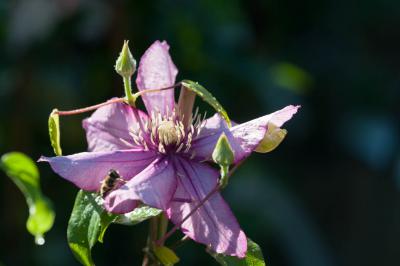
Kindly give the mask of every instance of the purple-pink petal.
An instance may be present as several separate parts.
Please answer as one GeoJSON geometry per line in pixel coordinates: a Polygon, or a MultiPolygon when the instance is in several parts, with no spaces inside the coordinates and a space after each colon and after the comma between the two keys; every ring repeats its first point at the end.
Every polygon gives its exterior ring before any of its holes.
{"type": "MultiPolygon", "coordinates": [[[[245,256],[247,248],[247,242],[246,237],[229,207],[217,191],[210,199],[182,224],[181,228],[182,232],[194,240],[210,247],[213,251],[227,255],[241,257],[245,256]]],[[[175,164],[177,171],[177,175],[180,180],[177,190],[177,197],[186,197],[190,196],[193,200],[192,202],[171,202],[170,208],[167,212],[170,219],[176,224],[180,222],[205,197],[210,191],[214,189],[218,181],[218,171],[205,164],[195,162],[180,158],[175,158],[175,164]]]]}
{"type": "Polygon", "coordinates": [[[192,149],[198,161],[207,160],[212,160],[212,153],[219,138],[223,132],[227,137],[234,152],[241,148],[237,146],[237,145],[234,139],[226,122],[219,114],[215,114],[215,115],[211,117],[204,121],[200,133],[192,142],[192,149]]]}
{"type": "Polygon", "coordinates": [[[148,119],[147,115],[141,111],[123,103],[116,103],[101,107],[97,110],[88,118],[82,121],[83,126],[86,131],[86,135],[88,144],[88,151],[109,151],[131,149],[137,147],[129,133],[130,130],[135,130],[138,128],[140,120],[145,121],[148,119]]]}
{"type": "MultiPolygon", "coordinates": [[[[142,57],[138,69],[138,73],[136,81],[137,86],[140,91],[151,89],[156,89],[168,87],[174,85],[176,76],[178,71],[169,54],[169,45],[165,42],[156,41],[149,47],[142,57]]],[[[174,107],[175,103],[174,98],[174,89],[170,89],[154,93],[148,93],[141,96],[150,115],[152,111],[159,111],[163,116],[168,110],[171,111],[174,107]]]]}
{"type": "Polygon", "coordinates": [[[240,124],[236,125],[229,129],[223,118],[218,114],[206,120],[199,136],[193,141],[192,148],[199,159],[210,160],[215,145],[220,135],[224,132],[228,138],[235,155],[235,164],[248,156],[255,150],[265,135],[268,129],[268,123],[273,123],[276,127],[281,127],[286,121],[290,120],[297,111],[300,106],[295,106],[291,105],[268,115],[240,124]]]}
{"type": "Polygon", "coordinates": [[[300,106],[295,106],[291,105],[286,107],[271,114],[249,121],[245,123],[234,126],[230,130],[237,144],[241,148],[236,151],[235,156],[235,162],[241,161],[248,156],[256,149],[259,144],[263,139],[268,129],[268,124],[271,123],[280,128],[286,121],[290,120],[297,111],[300,106]]]}
{"type": "Polygon", "coordinates": [[[136,201],[140,201],[149,206],[165,210],[169,207],[169,204],[175,192],[177,185],[177,181],[175,175],[175,171],[172,165],[167,158],[158,158],[150,164],[142,171],[124,185],[113,191],[108,195],[106,196],[105,205],[106,209],[115,213],[121,213],[121,209],[125,209],[125,206],[129,206],[136,201]]]}
{"type": "Polygon", "coordinates": [[[99,191],[102,181],[107,175],[110,169],[117,170],[125,180],[129,180],[149,165],[158,156],[155,152],[136,149],[134,150],[98,152],[85,152],[67,156],[47,157],[41,157],[39,161],[49,162],[53,170],[62,177],[73,183],[81,189],[89,191],[99,191]]]}

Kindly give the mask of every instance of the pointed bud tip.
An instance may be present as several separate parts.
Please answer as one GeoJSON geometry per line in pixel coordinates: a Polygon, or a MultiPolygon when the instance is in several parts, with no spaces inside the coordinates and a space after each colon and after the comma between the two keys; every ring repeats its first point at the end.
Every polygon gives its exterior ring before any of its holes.
{"type": "Polygon", "coordinates": [[[129,46],[129,40],[124,40],[124,43],[122,49],[118,58],[116,61],[115,68],[116,72],[122,76],[123,77],[128,78],[132,76],[135,73],[136,69],[136,61],[133,57],[130,51],[129,46]]]}
{"type": "Polygon", "coordinates": [[[213,152],[212,155],[214,162],[220,165],[227,166],[231,165],[234,161],[234,154],[228,139],[224,132],[222,133],[218,140],[213,152]]]}

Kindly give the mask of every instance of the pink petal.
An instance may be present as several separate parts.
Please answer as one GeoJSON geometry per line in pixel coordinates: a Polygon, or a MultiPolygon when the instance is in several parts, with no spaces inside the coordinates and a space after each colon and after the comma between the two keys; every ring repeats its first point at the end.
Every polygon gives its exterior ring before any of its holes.
{"type": "MultiPolygon", "coordinates": [[[[134,210],[140,203],[140,201],[138,200],[126,198],[121,197],[121,199],[119,199],[118,204],[111,204],[109,198],[108,201],[106,196],[106,200],[104,202],[104,206],[107,211],[111,213],[118,214],[123,214],[128,213],[134,210]]],[[[123,195],[121,194],[121,196],[125,196],[123,195]]]]}
{"type": "Polygon", "coordinates": [[[219,138],[223,132],[227,137],[234,152],[240,149],[233,137],[227,124],[223,118],[217,113],[213,116],[205,121],[202,127],[199,135],[193,140],[192,145],[192,149],[194,152],[196,160],[212,160],[212,153],[219,138]]]}
{"type": "Polygon", "coordinates": [[[112,212],[116,212],[121,213],[121,206],[126,205],[130,205],[131,203],[139,200],[149,206],[165,210],[169,207],[169,204],[175,192],[177,185],[174,167],[170,164],[168,159],[159,158],[148,165],[148,167],[138,174],[127,183],[116,190],[112,191],[106,198],[105,205],[106,209],[112,212]]]}
{"type": "MultiPolygon", "coordinates": [[[[150,46],[142,57],[138,69],[138,73],[136,81],[137,86],[140,91],[148,89],[156,89],[168,87],[174,85],[176,76],[178,72],[169,54],[169,45],[165,42],[156,41],[150,46]]],[[[174,107],[175,103],[174,98],[174,89],[157,92],[144,94],[142,98],[149,114],[153,111],[155,112],[159,111],[163,116],[167,110],[171,111],[174,107]]]]}
{"type": "Polygon", "coordinates": [[[291,105],[284,108],[273,113],[235,126],[230,129],[233,136],[236,141],[236,144],[241,148],[235,151],[235,162],[240,161],[248,156],[251,152],[255,150],[264,137],[268,127],[268,123],[271,123],[278,127],[280,127],[287,121],[291,119],[294,114],[296,114],[300,106],[295,106],[291,105]]]}
{"type": "Polygon", "coordinates": [[[272,123],[279,127],[281,127],[286,121],[290,120],[300,107],[291,105],[268,115],[240,124],[236,125],[229,129],[226,123],[221,116],[217,114],[207,120],[200,134],[193,142],[192,147],[198,159],[210,160],[213,150],[218,139],[222,132],[225,133],[235,154],[235,163],[240,161],[249,156],[251,152],[255,150],[260,142],[264,137],[266,133],[268,123],[272,123]]]}
{"type": "MultiPolygon", "coordinates": [[[[229,207],[218,192],[217,192],[201,207],[188,219],[182,224],[181,228],[182,232],[194,240],[210,247],[213,251],[227,255],[233,256],[244,257],[247,249],[247,242],[246,237],[229,207]]],[[[170,208],[167,212],[169,217],[175,224],[180,222],[210,191],[214,189],[217,184],[219,173],[208,165],[182,159],[177,159],[175,164],[180,182],[177,190],[178,196],[186,195],[190,195],[194,201],[190,203],[180,202],[172,202],[170,208]]]]}
{"type": "Polygon", "coordinates": [[[147,119],[147,115],[137,109],[135,109],[126,104],[120,103],[115,103],[100,108],[94,112],[91,116],[83,121],[83,126],[86,131],[86,135],[88,144],[88,151],[110,151],[137,148],[138,146],[133,142],[132,138],[129,134],[129,130],[138,130],[139,124],[138,117],[140,116],[141,120],[146,121],[147,119]]]}
{"type": "Polygon", "coordinates": [[[89,191],[99,191],[102,181],[106,176],[110,169],[116,169],[125,180],[129,180],[145,168],[158,156],[154,151],[134,150],[126,150],[124,151],[90,152],[85,152],[67,156],[47,157],[41,157],[39,161],[49,162],[53,170],[62,177],[73,183],[80,188],[89,191]]]}

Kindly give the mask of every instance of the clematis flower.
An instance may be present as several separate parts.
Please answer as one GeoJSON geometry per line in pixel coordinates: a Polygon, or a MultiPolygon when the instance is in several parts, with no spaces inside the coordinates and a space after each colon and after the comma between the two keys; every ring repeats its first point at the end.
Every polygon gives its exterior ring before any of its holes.
{"type": "MultiPolygon", "coordinates": [[[[111,168],[118,170],[125,182],[105,196],[104,206],[109,211],[115,213],[128,213],[141,203],[164,210],[173,223],[178,224],[211,191],[217,186],[220,172],[211,165],[211,156],[216,143],[222,132],[227,136],[234,153],[234,163],[238,163],[252,153],[268,133],[269,125],[274,125],[274,129],[279,128],[297,112],[298,106],[288,106],[274,113],[229,128],[224,119],[218,113],[208,119],[201,119],[199,115],[193,116],[191,126],[185,127],[176,108],[173,89],[142,95],[147,113],[123,103],[116,103],[99,108],[88,118],[83,121],[83,126],[86,131],[89,151],[66,156],[50,157],[42,157],[41,161],[49,162],[54,171],[80,188],[89,191],[99,191],[101,182],[111,168]]],[[[247,240],[231,210],[220,194],[216,192],[213,196],[181,225],[182,232],[194,240],[208,246],[217,253],[240,257],[244,257],[247,249],[247,240]]],[[[167,42],[156,41],[145,53],[140,61],[136,83],[139,90],[168,87],[173,85],[178,71],[171,59],[167,42]]]]}

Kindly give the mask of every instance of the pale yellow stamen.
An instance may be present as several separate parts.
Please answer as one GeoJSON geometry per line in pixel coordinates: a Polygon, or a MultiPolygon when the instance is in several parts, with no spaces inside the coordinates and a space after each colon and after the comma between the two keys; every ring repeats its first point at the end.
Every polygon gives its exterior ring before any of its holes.
{"type": "Polygon", "coordinates": [[[162,140],[165,145],[175,144],[178,142],[179,136],[178,138],[178,133],[176,129],[175,125],[173,121],[162,121],[158,127],[158,132],[159,140],[162,140]]]}

